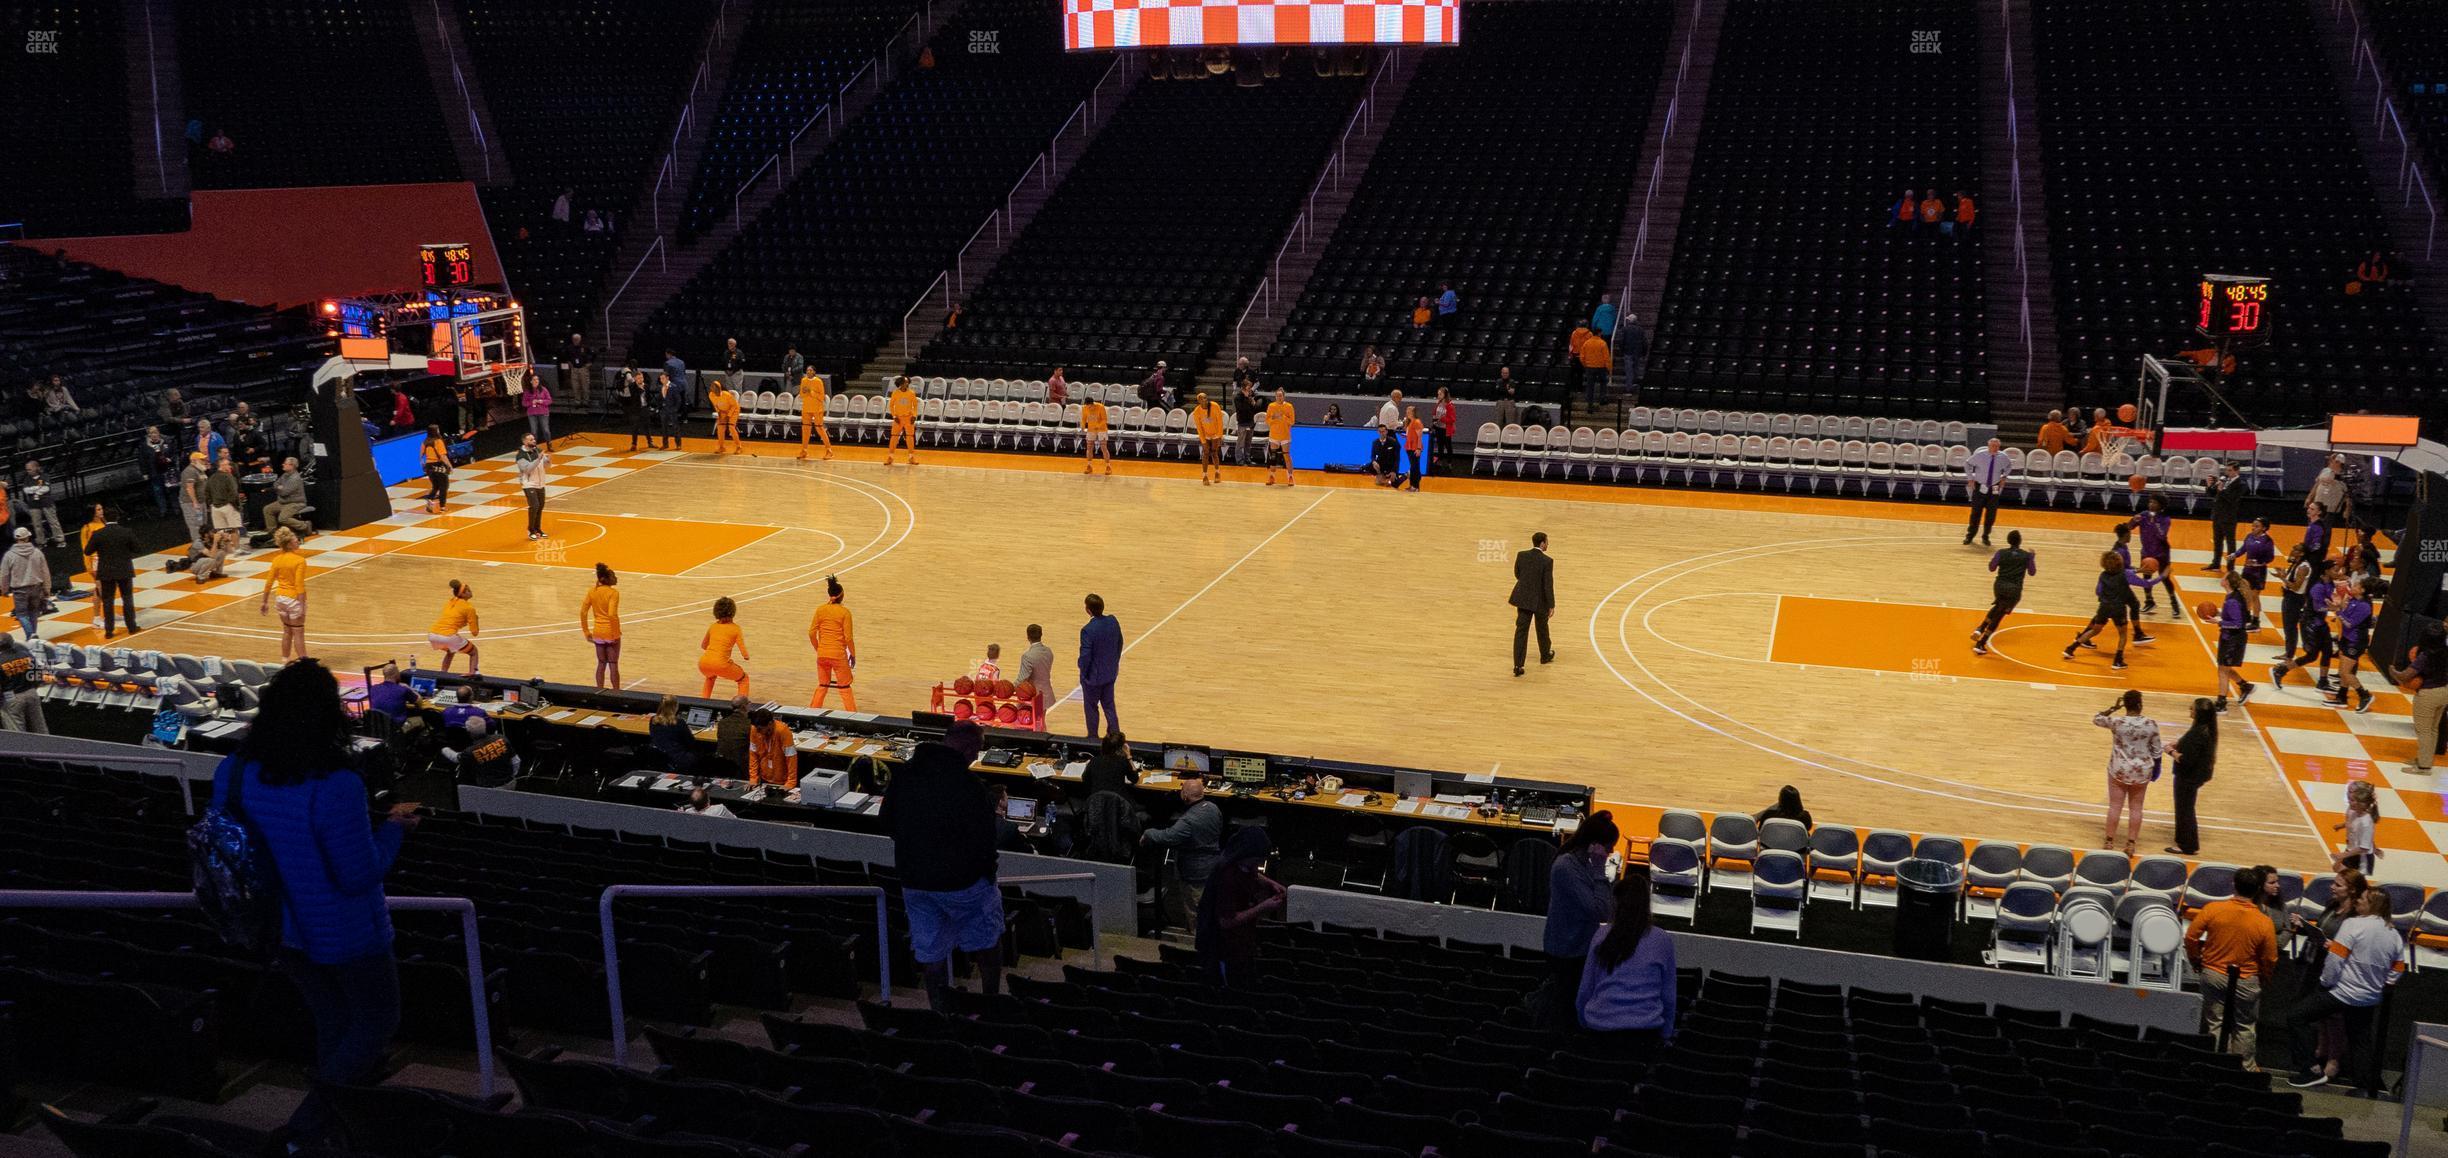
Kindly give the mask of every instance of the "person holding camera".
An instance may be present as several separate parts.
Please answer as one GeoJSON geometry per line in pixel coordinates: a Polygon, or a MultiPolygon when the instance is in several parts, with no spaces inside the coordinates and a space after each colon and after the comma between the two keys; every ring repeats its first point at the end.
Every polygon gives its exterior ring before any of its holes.
{"type": "Polygon", "coordinates": [[[2164,744],[2158,722],[2142,714],[2143,698],[2140,691],[2128,689],[2113,705],[2094,716],[2094,724],[2111,731],[2112,747],[2107,766],[2108,798],[2102,847],[2114,847],[2120,809],[2130,809],[2122,848],[2128,856],[2133,855],[2143,818],[2144,799],[2150,783],[2158,777],[2164,744]]]}

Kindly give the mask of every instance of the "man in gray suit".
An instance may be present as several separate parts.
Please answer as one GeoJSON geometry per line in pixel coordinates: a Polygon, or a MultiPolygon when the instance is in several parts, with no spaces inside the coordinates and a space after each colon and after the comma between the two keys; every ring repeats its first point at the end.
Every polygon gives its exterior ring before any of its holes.
{"type": "Polygon", "coordinates": [[[1518,677],[1524,674],[1528,637],[1531,627],[1535,622],[1540,650],[1540,664],[1552,663],[1554,655],[1549,632],[1549,619],[1555,606],[1552,559],[1546,552],[1547,536],[1541,531],[1532,536],[1533,547],[1518,554],[1514,562],[1515,583],[1509,602],[1517,611],[1513,645],[1513,672],[1518,677]]]}
{"type": "Polygon", "coordinates": [[[1018,669],[1014,680],[1015,684],[1033,685],[1038,691],[1035,730],[1046,731],[1044,715],[1054,703],[1051,674],[1053,656],[1050,650],[1042,641],[1042,626],[1032,623],[1027,626],[1026,635],[1029,644],[1020,656],[1018,669]]]}

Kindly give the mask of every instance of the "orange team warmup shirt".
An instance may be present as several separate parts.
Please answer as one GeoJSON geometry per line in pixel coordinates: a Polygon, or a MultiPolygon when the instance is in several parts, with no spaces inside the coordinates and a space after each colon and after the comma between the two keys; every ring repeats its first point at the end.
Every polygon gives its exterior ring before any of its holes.
{"type": "Polygon", "coordinates": [[[708,628],[702,642],[703,652],[698,664],[701,674],[722,676],[736,680],[741,669],[730,657],[734,649],[744,650],[744,639],[742,631],[737,624],[718,621],[708,628]]]}
{"type": "Polygon", "coordinates": [[[306,557],[298,551],[283,551],[270,560],[268,567],[273,596],[295,599],[303,597],[307,565],[306,557]]]}
{"type": "Polygon", "coordinates": [[[1413,416],[1406,423],[1404,430],[1404,448],[1416,456],[1422,449],[1423,422],[1419,419],[1413,416]]]}
{"type": "Polygon", "coordinates": [[[776,719],[763,729],[752,729],[750,733],[749,777],[751,784],[768,784],[789,787],[797,783],[795,737],[786,724],[776,719]]]}
{"type": "Polygon", "coordinates": [[[1973,199],[1968,196],[1958,197],[1955,213],[1956,222],[1960,225],[1970,225],[1975,222],[1977,215],[1977,208],[1973,199]]]}
{"type": "Polygon", "coordinates": [[[1223,413],[1220,406],[1212,400],[1194,409],[1193,416],[1197,435],[1202,440],[1220,440],[1223,433],[1223,413]]]}
{"type": "Polygon", "coordinates": [[[621,639],[618,587],[598,584],[589,590],[582,603],[580,618],[581,634],[591,640],[603,642],[616,642],[621,639]]]}
{"type": "Polygon", "coordinates": [[[1084,404],[1081,411],[1081,422],[1085,431],[1102,435],[1108,431],[1109,423],[1108,411],[1106,405],[1100,401],[1091,401],[1084,404]]]}
{"type": "Polygon", "coordinates": [[[709,400],[717,416],[724,419],[735,419],[741,410],[737,395],[727,388],[718,385],[709,393],[709,400]]]}
{"type": "Polygon", "coordinates": [[[1431,318],[1431,308],[1424,306],[1418,306],[1413,309],[1412,318],[1413,326],[1425,326],[1431,318]]]}
{"type": "Polygon", "coordinates": [[[1922,221],[1926,223],[1934,223],[1940,220],[1944,211],[1943,202],[1935,196],[1924,199],[1919,206],[1919,212],[1922,221]]]}
{"type": "Polygon", "coordinates": [[[430,634],[440,636],[460,635],[475,636],[479,629],[477,612],[469,601],[458,597],[451,597],[447,602],[441,615],[428,630],[430,634]]]}
{"type": "Polygon", "coordinates": [[[2044,424],[2037,434],[2037,445],[2039,449],[2053,454],[2066,448],[2071,439],[2070,430],[2061,422],[2050,422],[2044,424]]]}
{"type": "Polygon", "coordinates": [[[809,631],[820,661],[844,661],[854,646],[852,613],[844,604],[828,602],[818,606],[811,620],[809,631]]]}
{"type": "Polygon", "coordinates": [[[889,412],[896,426],[907,427],[913,425],[918,412],[918,400],[915,392],[903,387],[892,392],[889,399],[889,412]]]}
{"type": "Polygon", "coordinates": [[[827,389],[822,377],[810,371],[800,382],[798,390],[801,405],[803,424],[820,422],[826,416],[828,401],[827,389]]]}
{"type": "Polygon", "coordinates": [[[439,440],[427,440],[422,449],[422,460],[428,469],[439,466],[446,468],[449,464],[449,458],[447,442],[439,440]]]}
{"type": "Polygon", "coordinates": [[[1269,404],[1265,411],[1269,426],[1269,441],[1276,443],[1288,443],[1296,420],[1294,406],[1287,401],[1278,401],[1269,404]]]}

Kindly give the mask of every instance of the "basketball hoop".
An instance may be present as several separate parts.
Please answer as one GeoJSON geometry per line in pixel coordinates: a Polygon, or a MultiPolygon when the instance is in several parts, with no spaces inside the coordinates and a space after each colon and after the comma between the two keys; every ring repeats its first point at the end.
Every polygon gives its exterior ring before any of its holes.
{"type": "Polygon", "coordinates": [[[506,393],[514,398],[523,394],[530,371],[529,367],[521,365],[511,365],[501,368],[500,373],[506,393]]]}
{"type": "Polygon", "coordinates": [[[2147,453],[2152,434],[2150,430],[2143,428],[2108,425],[2100,428],[2100,452],[2104,458],[2111,458],[2122,453],[2147,453]]]}

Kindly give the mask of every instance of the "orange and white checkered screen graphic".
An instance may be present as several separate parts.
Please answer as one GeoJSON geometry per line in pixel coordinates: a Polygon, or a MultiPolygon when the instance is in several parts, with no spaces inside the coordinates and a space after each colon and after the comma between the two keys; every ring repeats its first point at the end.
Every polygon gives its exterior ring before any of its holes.
{"type": "Polygon", "coordinates": [[[1460,0],[1063,0],[1065,48],[1075,50],[1224,45],[1457,44],[1460,0]]]}

